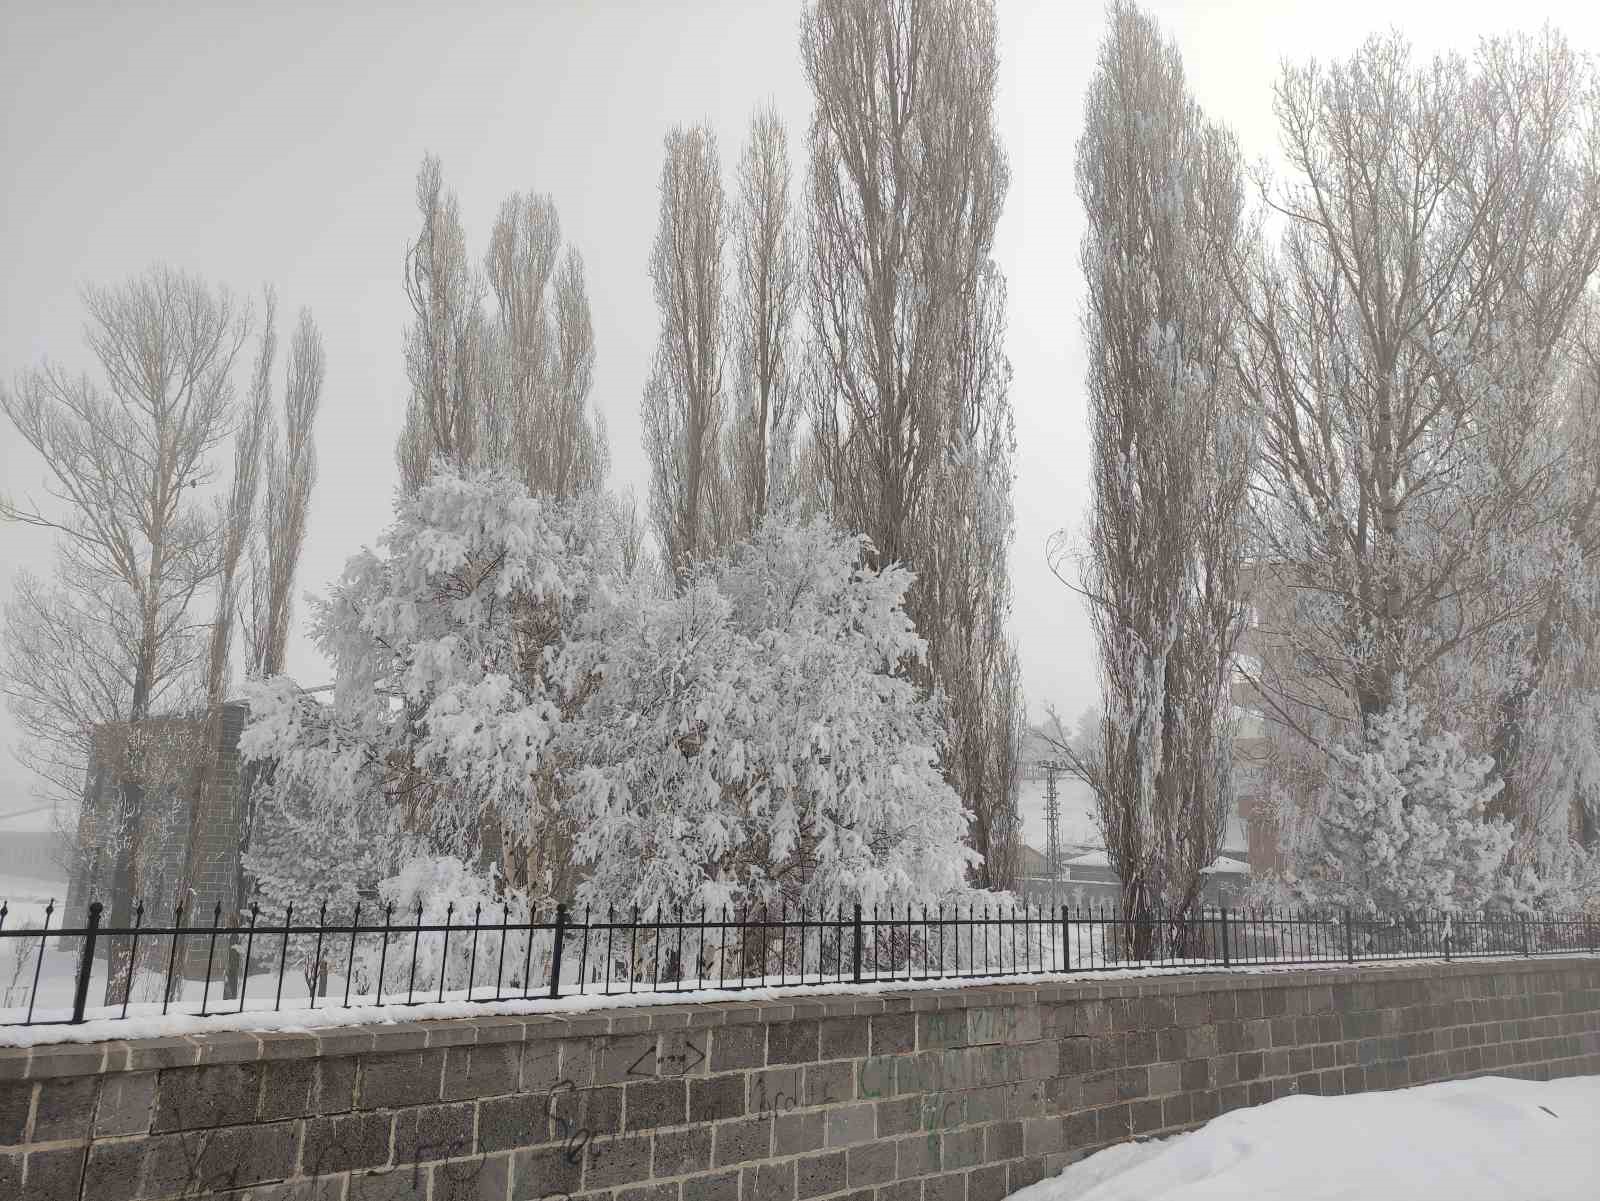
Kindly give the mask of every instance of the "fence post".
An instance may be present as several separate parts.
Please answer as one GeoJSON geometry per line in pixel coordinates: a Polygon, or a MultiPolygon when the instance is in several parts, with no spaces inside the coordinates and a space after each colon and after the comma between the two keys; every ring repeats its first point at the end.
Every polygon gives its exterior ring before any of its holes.
{"type": "Polygon", "coordinates": [[[554,936],[551,967],[550,999],[558,999],[559,995],[562,950],[567,916],[567,908],[565,902],[558,905],[554,931],[554,936]]]}
{"type": "Polygon", "coordinates": [[[1347,963],[1354,963],[1353,944],[1353,928],[1351,922],[1350,907],[1346,905],[1343,911],[1347,963]]]}
{"type": "Polygon", "coordinates": [[[84,1015],[91,975],[93,970],[95,945],[103,907],[101,902],[95,900],[89,907],[86,931],[75,985],[72,1024],[81,1024],[85,1019],[84,1015]]]}
{"type": "Polygon", "coordinates": [[[1525,958],[1530,956],[1530,951],[1528,929],[1528,919],[1525,913],[1521,915],[1521,930],[1522,952],[1525,958]]]}
{"type": "Polygon", "coordinates": [[[1231,952],[1229,944],[1228,911],[1225,904],[1220,910],[1220,921],[1223,965],[1231,968],[1231,952]]]}
{"type": "Polygon", "coordinates": [[[1071,928],[1068,915],[1068,906],[1063,903],[1060,908],[1062,931],[1063,961],[1063,970],[1070,972],[1071,968],[1071,928]]]}
{"type": "Polygon", "coordinates": [[[862,907],[858,901],[854,906],[854,931],[853,935],[854,957],[854,983],[860,983],[862,978],[861,974],[863,933],[862,926],[862,907]]]}

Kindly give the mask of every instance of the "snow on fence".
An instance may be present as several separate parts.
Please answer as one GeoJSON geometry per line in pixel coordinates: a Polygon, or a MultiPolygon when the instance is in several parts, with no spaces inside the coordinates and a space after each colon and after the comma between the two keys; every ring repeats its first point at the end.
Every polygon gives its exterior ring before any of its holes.
{"type": "Polygon", "coordinates": [[[1600,950],[1600,923],[1588,915],[1446,914],[1363,916],[1346,910],[1204,909],[1184,914],[1129,916],[1098,907],[942,907],[930,910],[736,911],[574,912],[564,905],[544,914],[475,908],[470,915],[446,908],[443,922],[359,904],[345,919],[331,918],[324,904],[310,924],[292,907],[274,916],[253,907],[241,922],[224,924],[219,904],[206,924],[186,925],[181,906],[168,924],[148,923],[141,904],[125,929],[102,926],[103,905],[93,902],[81,927],[55,927],[53,900],[37,925],[7,926],[8,908],[0,903],[0,1027],[138,1017],[422,1005],[450,1001],[492,1001],[915,981],[967,980],[1164,967],[1215,968],[1481,956],[1544,955],[1600,950]],[[200,959],[204,948],[203,975],[187,967],[200,959]]]}

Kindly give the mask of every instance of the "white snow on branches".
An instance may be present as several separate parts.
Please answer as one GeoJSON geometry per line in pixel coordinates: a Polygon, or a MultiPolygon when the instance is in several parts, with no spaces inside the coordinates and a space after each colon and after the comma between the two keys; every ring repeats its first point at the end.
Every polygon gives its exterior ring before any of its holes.
{"type": "Polygon", "coordinates": [[[502,473],[439,471],[400,507],[378,550],[355,555],[329,597],[314,604],[314,636],[336,668],[332,705],[316,703],[282,677],[250,686],[251,718],[240,744],[246,757],[270,765],[268,824],[251,868],[282,901],[308,902],[319,885],[297,865],[342,850],[345,887],[372,890],[418,854],[489,866],[534,904],[568,898],[529,865],[535,855],[563,846],[577,900],[597,906],[931,904],[959,892],[974,854],[960,845],[967,817],[937,768],[943,725],[939,698],[924,697],[904,672],[925,650],[903,607],[910,573],[862,567],[864,541],[820,523],[773,517],[725,557],[700,564],[678,592],[663,597],[645,573],[623,571],[608,507],[593,498],[550,504],[502,473]],[[329,823],[363,837],[329,837],[329,823]]]}

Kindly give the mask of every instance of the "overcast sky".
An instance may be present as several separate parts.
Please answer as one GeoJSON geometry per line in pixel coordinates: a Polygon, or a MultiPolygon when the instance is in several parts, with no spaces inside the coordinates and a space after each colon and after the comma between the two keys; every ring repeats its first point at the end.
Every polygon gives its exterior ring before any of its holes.
{"type": "MultiPolygon", "coordinates": [[[[719,133],[726,172],[739,151],[752,107],[770,97],[788,121],[796,157],[802,156],[811,103],[797,54],[797,0],[380,5],[153,3],[87,5],[66,0],[0,0],[0,378],[9,379],[44,356],[86,369],[79,286],[115,283],[162,261],[249,295],[276,286],[283,333],[301,305],[311,308],[325,336],[328,372],[317,436],[321,472],[300,573],[300,590],[321,590],[388,521],[396,478],[392,450],[404,413],[402,263],[416,228],[413,176],[425,150],[440,155],[477,258],[500,200],[513,190],[549,192],[586,263],[597,347],[594,400],[610,424],[614,487],[647,491],[637,406],[658,324],[645,265],[655,226],[662,137],[673,123],[708,120],[719,133]]],[[[1086,495],[1077,248],[1083,219],[1072,189],[1072,154],[1104,14],[1097,3],[1000,0],[1001,74],[997,119],[1013,170],[996,252],[1009,282],[1009,350],[1018,433],[1014,620],[1032,715],[1053,702],[1070,716],[1095,698],[1092,650],[1082,609],[1046,568],[1045,542],[1058,527],[1079,528],[1086,495]]],[[[1580,48],[1600,53],[1600,5],[1261,0],[1238,3],[1168,1],[1148,5],[1180,44],[1193,90],[1210,115],[1235,127],[1250,158],[1275,152],[1270,88],[1281,60],[1345,55],[1368,34],[1396,24],[1423,50],[1470,49],[1477,36],[1555,21],[1580,48]]],[[[51,540],[37,531],[0,525],[0,593],[9,594],[15,569],[49,570],[51,540]]],[[[41,482],[40,466],[8,426],[0,430],[0,487],[24,494],[41,482]]],[[[25,807],[31,782],[10,757],[16,726],[0,712],[0,813],[25,807]]],[[[298,631],[287,664],[302,684],[323,683],[328,669],[298,631]]]]}

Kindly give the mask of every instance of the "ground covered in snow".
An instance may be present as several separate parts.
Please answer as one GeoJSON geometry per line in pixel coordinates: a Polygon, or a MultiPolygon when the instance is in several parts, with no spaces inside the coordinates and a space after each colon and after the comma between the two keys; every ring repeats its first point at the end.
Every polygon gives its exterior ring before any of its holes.
{"type": "Polygon", "coordinates": [[[1208,1201],[1239,1198],[1268,1201],[1591,1201],[1600,1194],[1600,1076],[1542,1082],[1482,1077],[1397,1091],[1337,1097],[1294,1096],[1220,1116],[1200,1130],[1163,1140],[1124,1144],[1093,1155],[1057,1177],[1014,1194],[1010,1201],[1208,1201]]]}

